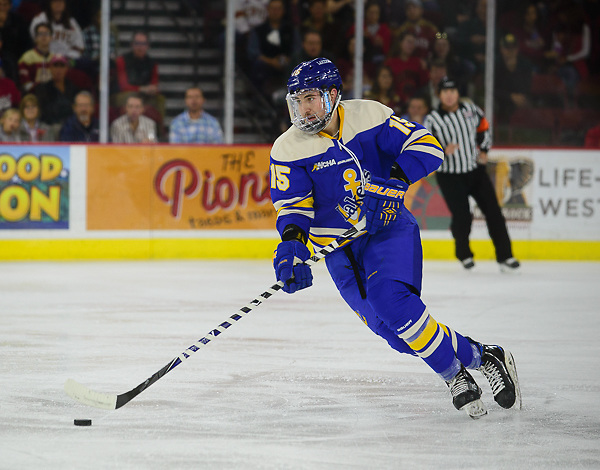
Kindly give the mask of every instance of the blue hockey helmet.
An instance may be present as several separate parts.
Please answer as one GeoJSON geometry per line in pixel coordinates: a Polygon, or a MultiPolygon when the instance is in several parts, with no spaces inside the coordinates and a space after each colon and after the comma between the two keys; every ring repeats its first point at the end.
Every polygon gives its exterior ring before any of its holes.
{"type": "Polygon", "coordinates": [[[288,93],[286,97],[291,120],[294,125],[303,131],[314,134],[322,130],[328,125],[341,98],[342,84],[341,76],[337,68],[328,58],[317,58],[302,63],[295,67],[287,83],[288,93]],[[322,117],[315,113],[309,115],[301,109],[301,95],[312,90],[318,91],[321,101],[322,117]],[[334,101],[331,96],[332,87],[338,91],[334,101]]]}

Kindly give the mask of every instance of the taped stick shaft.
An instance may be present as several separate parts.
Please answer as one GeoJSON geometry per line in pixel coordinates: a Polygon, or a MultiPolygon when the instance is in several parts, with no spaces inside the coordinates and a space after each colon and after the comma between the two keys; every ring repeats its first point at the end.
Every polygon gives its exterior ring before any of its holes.
{"type": "MultiPolygon", "coordinates": [[[[120,395],[94,391],[72,379],[68,379],[64,386],[66,393],[74,399],[89,406],[104,409],[118,409],[126,404],[161,378],[191,356],[201,348],[211,342],[227,329],[284,287],[283,282],[279,281],[273,285],[212,330],[206,335],[190,346],[158,371],[133,389],[120,395]]],[[[331,243],[319,250],[307,260],[306,264],[313,265],[344,243],[364,234],[364,219],[355,226],[351,228],[331,243]]]]}

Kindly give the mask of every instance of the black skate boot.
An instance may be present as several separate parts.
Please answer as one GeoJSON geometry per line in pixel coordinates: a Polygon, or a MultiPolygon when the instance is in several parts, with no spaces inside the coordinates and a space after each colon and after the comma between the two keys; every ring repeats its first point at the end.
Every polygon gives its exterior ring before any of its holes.
{"type": "Polygon", "coordinates": [[[498,346],[492,345],[482,345],[482,359],[481,366],[477,369],[486,377],[490,384],[496,402],[502,407],[506,409],[514,408],[521,409],[521,395],[514,358],[510,352],[498,346]]]}
{"type": "Polygon", "coordinates": [[[477,419],[487,414],[487,412],[481,400],[481,390],[468,371],[463,366],[456,376],[451,380],[446,382],[450,390],[455,408],[459,410],[465,410],[468,415],[473,419],[477,419]]]}

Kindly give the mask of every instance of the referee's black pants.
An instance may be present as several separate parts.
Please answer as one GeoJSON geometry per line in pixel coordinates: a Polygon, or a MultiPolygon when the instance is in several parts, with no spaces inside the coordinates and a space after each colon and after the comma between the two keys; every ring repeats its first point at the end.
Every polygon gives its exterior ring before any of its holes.
{"type": "Polygon", "coordinates": [[[460,261],[473,256],[469,243],[469,237],[471,230],[473,216],[470,209],[468,196],[472,196],[485,217],[488,231],[495,248],[497,262],[501,262],[512,257],[511,243],[507,229],[505,220],[498,203],[493,185],[484,165],[478,165],[476,169],[468,173],[456,174],[443,173],[437,172],[436,176],[441,192],[452,215],[450,228],[455,242],[455,254],[460,261]]]}

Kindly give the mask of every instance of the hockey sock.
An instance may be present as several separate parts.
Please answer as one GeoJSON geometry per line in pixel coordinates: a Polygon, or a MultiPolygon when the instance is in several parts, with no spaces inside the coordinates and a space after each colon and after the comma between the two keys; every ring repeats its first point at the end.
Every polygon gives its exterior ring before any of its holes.
{"type": "Polygon", "coordinates": [[[457,357],[464,366],[468,369],[477,369],[481,364],[481,345],[469,338],[463,336],[444,324],[439,323],[439,325],[447,336],[450,337],[453,347],[457,357]]]}
{"type": "Polygon", "coordinates": [[[407,328],[398,330],[398,336],[402,339],[445,381],[449,381],[460,371],[461,363],[456,356],[449,336],[447,336],[439,324],[430,316],[427,307],[417,322],[407,328]]]}
{"type": "Polygon", "coordinates": [[[396,334],[401,339],[439,375],[447,382],[459,372],[462,363],[457,358],[450,338],[430,315],[426,307],[418,296],[411,292],[406,285],[397,281],[383,281],[374,286],[370,286],[367,297],[378,315],[396,334]]]}

